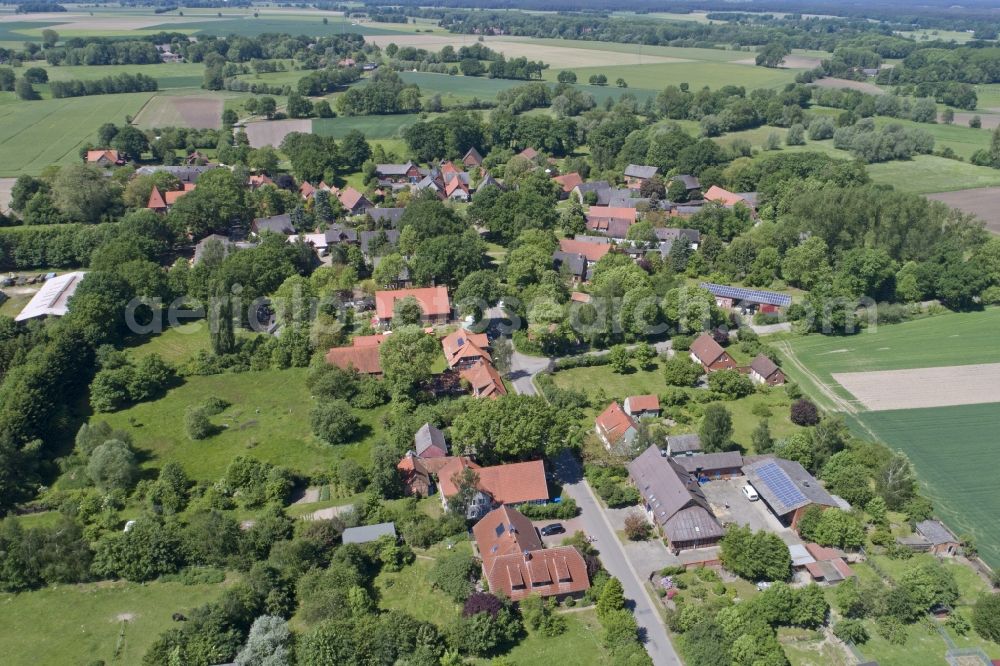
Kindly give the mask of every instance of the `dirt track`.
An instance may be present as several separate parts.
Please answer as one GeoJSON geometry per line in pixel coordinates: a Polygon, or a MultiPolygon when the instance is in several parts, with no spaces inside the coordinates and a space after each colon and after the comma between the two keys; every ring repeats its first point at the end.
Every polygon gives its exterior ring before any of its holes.
{"type": "Polygon", "coordinates": [[[924,408],[1000,402],[1000,364],[976,364],[957,366],[886,371],[836,373],[831,376],[871,411],[924,408]]]}
{"type": "Polygon", "coordinates": [[[987,229],[995,234],[1000,234],[1000,187],[984,187],[948,192],[936,193],[925,195],[930,199],[942,202],[951,207],[956,208],[964,212],[974,214],[985,221],[987,229]]]}

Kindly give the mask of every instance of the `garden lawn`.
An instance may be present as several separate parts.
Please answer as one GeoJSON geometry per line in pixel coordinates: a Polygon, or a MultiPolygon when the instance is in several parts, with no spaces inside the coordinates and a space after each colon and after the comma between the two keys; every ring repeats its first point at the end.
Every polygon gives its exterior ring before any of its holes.
{"type": "MultiPolygon", "coordinates": [[[[556,385],[561,388],[585,391],[591,398],[603,396],[609,404],[613,399],[620,402],[630,395],[653,394],[660,395],[669,388],[664,381],[660,368],[649,371],[638,370],[629,374],[617,374],[608,365],[560,370],[553,375],[556,385]]],[[[762,393],[756,393],[739,400],[721,402],[732,414],[734,431],[733,440],[745,447],[750,446],[752,432],[762,417],[753,413],[753,407],[763,405],[769,408],[771,415],[766,417],[773,437],[777,439],[786,437],[801,429],[789,420],[790,400],[781,388],[762,393]]],[[[679,433],[697,431],[701,416],[694,416],[689,424],[679,424],[672,432],[679,433]]],[[[606,405],[602,405],[588,411],[585,417],[589,424],[606,405]]],[[[690,389],[689,392],[693,393],[700,389],[690,389]]],[[[685,410],[690,411],[691,405],[685,410]]]]}
{"type": "MultiPolygon", "coordinates": [[[[546,637],[534,632],[528,632],[527,636],[504,656],[509,662],[518,666],[550,666],[561,663],[571,663],[575,666],[600,666],[613,662],[601,643],[602,629],[593,609],[584,610],[567,610],[563,615],[567,621],[567,627],[564,633],[555,637],[546,637]]],[[[473,661],[482,666],[486,666],[490,661],[483,659],[473,661]]]]}
{"type": "Polygon", "coordinates": [[[158,468],[166,461],[179,461],[194,480],[213,480],[219,478],[235,455],[245,455],[306,474],[326,473],[336,461],[347,457],[366,465],[374,433],[386,408],[355,411],[367,429],[367,434],[355,443],[330,446],[315,438],[310,431],[309,416],[313,402],[305,385],[306,368],[188,377],[181,386],[172,389],[162,398],[110,414],[95,414],[91,422],[105,421],[132,434],[137,449],[144,455],[143,467],[158,468]],[[192,441],[185,435],[184,416],[187,406],[204,404],[211,397],[220,397],[232,404],[224,412],[211,418],[213,423],[224,427],[220,433],[204,440],[192,441]]]}
{"type": "Polygon", "coordinates": [[[180,583],[153,582],[144,584],[117,582],[102,582],[89,584],[56,586],[41,590],[0,596],[0,642],[4,647],[3,663],[9,666],[35,666],[39,664],[85,664],[89,663],[140,664],[144,654],[163,631],[178,625],[170,619],[174,612],[188,613],[194,608],[217,598],[224,585],[184,585],[180,583]],[[126,625],[122,623],[122,617],[131,617],[126,625]],[[119,637],[124,628],[123,641],[119,637]]]}
{"type": "Polygon", "coordinates": [[[952,149],[958,155],[968,160],[976,150],[989,148],[991,132],[985,129],[974,129],[962,124],[924,123],[917,123],[912,121],[886,117],[876,117],[875,124],[880,127],[891,124],[901,125],[909,129],[920,129],[932,135],[935,140],[935,150],[947,147],[952,149]]]}
{"type": "Polygon", "coordinates": [[[1000,512],[1000,495],[996,490],[996,431],[1000,418],[1000,403],[937,408],[867,412],[856,415],[858,420],[888,446],[905,452],[912,462],[923,487],[923,492],[933,503],[936,512],[958,536],[969,534],[974,536],[982,558],[994,567],[1000,566],[1000,525],[995,518],[1000,512]]]}
{"type": "MultiPolygon", "coordinates": [[[[387,610],[399,610],[407,613],[419,620],[430,622],[443,629],[448,627],[458,620],[461,614],[461,605],[456,603],[447,595],[430,584],[429,577],[437,558],[448,552],[445,543],[439,543],[426,550],[417,550],[417,558],[400,572],[381,572],[376,578],[374,584],[378,594],[379,606],[387,610]]],[[[453,547],[471,553],[471,544],[467,541],[458,541],[453,547]]]]}
{"type": "Polygon", "coordinates": [[[127,350],[134,358],[139,359],[152,354],[157,354],[170,364],[177,365],[184,363],[192,358],[197,352],[211,350],[206,321],[196,321],[169,328],[154,337],[143,338],[140,344],[127,350]]]}
{"type": "Polygon", "coordinates": [[[105,122],[124,123],[126,115],[132,116],[156,93],[131,93],[42,100],[27,102],[13,99],[12,93],[0,93],[0,176],[16,177],[22,174],[37,174],[49,164],[65,164],[79,162],[78,151],[85,142],[94,140],[98,127],[105,122]]]}

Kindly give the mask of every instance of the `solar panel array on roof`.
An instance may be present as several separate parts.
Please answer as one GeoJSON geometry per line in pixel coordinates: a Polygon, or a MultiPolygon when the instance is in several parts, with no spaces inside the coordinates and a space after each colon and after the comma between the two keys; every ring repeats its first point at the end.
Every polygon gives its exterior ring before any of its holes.
{"type": "Polygon", "coordinates": [[[716,296],[751,302],[768,304],[783,307],[791,306],[791,296],[774,292],[702,282],[700,286],[706,289],[716,296]]]}
{"type": "Polygon", "coordinates": [[[761,480],[769,487],[780,503],[787,507],[794,506],[808,501],[805,496],[791,481],[785,472],[776,464],[771,461],[758,467],[756,471],[761,480]]]}

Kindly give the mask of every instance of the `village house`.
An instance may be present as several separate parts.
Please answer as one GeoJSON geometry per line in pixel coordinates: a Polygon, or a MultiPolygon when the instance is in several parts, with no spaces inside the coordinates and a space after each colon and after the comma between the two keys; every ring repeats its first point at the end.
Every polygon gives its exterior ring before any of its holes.
{"type": "Polygon", "coordinates": [[[572,192],[581,204],[589,204],[588,199],[593,199],[593,205],[607,206],[611,198],[613,189],[608,181],[594,181],[582,183],[573,188],[572,192]]]}
{"type": "Polygon", "coordinates": [[[944,524],[937,520],[925,520],[914,524],[914,533],[908,536],[898,537],[896,542],[918,552],[928,552],[941,556],[950,556],[958,554],[961,547],[961,542],[944,524]]]}
{"type": "Polygon", "coordinates": [[[400,232],[393,229],[386,230],[361,231],[357,236],[362,254],[367,260],[371,261],[374,257],[386,255],[392,253],[399,240],[400,232]]]}
{"type": "Polygon", "coordinates": [[[434,287],[376,291],[375,298],[376,311],[375,320],[378,325],[387,325],[392,321],[394,307],[397,301],[410,297],[414,298],[419,304],[423,313],[422,320],[425,324],[445,324],[451,317],[451,305],[447,290],[443,285],[434,287]]]}
{"type": "Polygon", "coordinates": [[[308,200],[312,198],[317,190],[312,184],[307,181],[303,181],[300,186],[298,190],[299,194],[303,200],[308,200]]]}
{"type": "Polygon", "coordinates": [[[460,371],[460,376],[463,381],[468,383],[473,396],[477,398],[487,398],[494,399],[507,394],[507,392],[500,375],[490,362],[480,361],[460,371]]]}
{"type": "Polygon", "coordinates": [[[672,456],[689,456],[701,452],[702,448],[699,434],[695,433],[687,433],[689,434],[672,435],[667,437],[667,443],[666,454],[672,456]]]}
{"type": "Polygon", "coordinates": [[[754,209],[752,199],[745,194],[736,194],[713,184],[704,194],[704,199],[721,205],[727,208],[731,208],[736,205],[741,204],[746,206],[752,210],[754,209]]]}
{"type": "Polygon", "coordinates": [[[417,455],[423,458],[447,457],[449,455],[448,446],[443,432],[433,425],[429,423],[425,423],[414,435],[414,449],[417,455]]]}
{"type": "Polygon", "coordinates": [[[294,227],[292,226],[290,214],[287,213],[263,218],[255,218],[251,224],[251,232],[259,236],[266,231],[287,236],[295,233],[294,227]]]}
{"type": "Polygon", "coordinates": [[[658,396],[653,394],[646,395],[630,396],[625,399],[623,404],[624,410],[627,414],[634,418],[660,417],[660,408],[658,396]]]}
{"type": "Polygon", "coordinates": [[[736,369],[737,365],[735,361],[709,333],[702,333],[690,346],[689,354],[692,361],[701,364],[705,371],[709,372],[727,369],[736,369]]]}
{"type": "Polygon", "coordinates": [[[374,225],[381,228],[398,228],[401,219],[405,211],[404,207],[378,207],[369,209],[366,213],[371,219],[374,225]]]}
{"type": "Polygon", "coordinates": [[[482,565],[483,576],[492,592],[503,595],[515,602],[531,595],[561,599],[581,596],[590,586],[586,562],[577,549],[572,546],[545,548],[531,521],[515,509],[508,507],[500,507],[486,514],[473,528],[473,536],[482,565]]]}
{"type": "Polygon", "coordinates": [[[772,313],[781,312],[791,306],[792,300],[789,295],[771,291],[730,286],[706,282],[700,282],[699,286],[709,291],[715,298],[716,304],[721,308],[739,310],[749,313],[758,311],[766,313],[772,313]]]}
{"type": "Polygon", "coordinates": [[[361,192],[349,186],[342,190],[338,194],[338,200],[350,216],[362,215],[375,206],[361,192]]]}
{"type": "Polygon", "coordinates": [[[534,160],[539,154],[539,152],[533,148],[529,147],[521,151],[517,156],[521,157],[528,160],[534,160]]]}
{"type": "Polygon", "coordinates": [[[662,242],[684,242],[693,250],[697,250],[701,239],[701,235],[699,231],[694,229],[680,228],[656,227],[654,232],[658,240],[662,242]]]}
{"type": "Polygon", "coordinates": [[[584,183],[581,177],[576,171],[571,173],[565,174],[553,177],[552,180],[559,185],[560,189],[559,195],[560,199],[566,199],[574,189],[584,183]]]}
{"type": "Polygon", "coordinates": [[[784,373],[774,361],[762,353],[759,353],[753,360],[749,368],[749,376],[752,381],[757,384],[775,386],[784,384],[786,380],[784,373]]]}
{"type": "Polygon", "coordinates": [[[480,167],[483,162],[483,158],[479,152],[475,147],[471,147],[462,158],[462,162],[467,169],[470,169],[474,167],[480,167]]]}
{"type": "Polygon", "coordinates": [[[699,179],[695,176],[688,174],[681,174],[673,177],[672,180],[682,182],[689,194],[694,191],[700,189],[701,185],[699,179]]]}
{"type": "Polygon", "coordinates": [[[588,231],[602,233],[611,238],[618,239],[625,239],[629,229],[637,220],[637,210],[633,208],[623,207],[591,206],[586,215],[588,231]]]}
{"type": "Polygon", "coordinates": [[[448,367],[463,370],[482,362],[491,363],[492,359],[487,351],[490,345],[487,335],[483,333],[475,334],[461,328],[445,336],[441,342],[448,367]]]}
{"type": "Polygon", "coordinates": [[[363,374],[380,377],[383,372],[380,360],[379,347],[375,345],[357,346],[351,346],[337,347],[329,349],[325,357],[326,362],[342,369],[353,369],[363,374]]]}
{"type": "Polygon", "coordinates": [[[256,190],[265,185],[274,185],[273,180],[265,174],[253,174],[248,177],[247,186],[252,190],[256,190]]]}
{"type": "Polygon", "coordinates": [[[88,150],[85,157],[85,163],[105,167],[111,167],[117,165],[121,165],[125,163],[124,157],[120,155],[119,151],[107,149],[99,149],[97,150],[88,150]]]}
{"type": "Polygon", "coordinates": [[[690,455],[674,456],[675,461],[690,474],[700,481],[704,479],[714,480],[735,478],[742,475],[743,458],[739,451],[727,451],[690,455]]]}
{"type": "Polygon", "coordinates": [[[460,491],[458,483],[464,470],[469,469],[473,470],[478,478],[475,493],[467,509],[467,518],[475,519],[500,506],[514,506],[526,503],[542,504],[549,502],[549,494],[543,462],[539,460],[486,467],[481,467],[466,456],[449,457],[447,464],[438,470],[438,482],[444,507],[448,509],[448,500],[455,497],[460,491]]]}
{"type": "Polygon", "coordinates": [[[658,173],[659,169],[655,166],[629,164],[624,171],[624,175],[627,188],[634,190],[638,190],[658,173]]]}
{"type": "Polygon", "coordinates": [[[638,434],[638,423],[628,414],[622,408],[617,402],[612,402],[597,418],[595,422],[595,432],[608,450],[621,451],[626,449],[635,439],[638,434]]]}
{"type": "Polygon", "coordinates": [[[137,168],[133,177],[137,177],[159,173],[167,173],[178,179],[182,184],[191,183],[195,183],[202,174],[213,169],[220,168],[219,165],[146,165],[137,168]]]}
{"type": "Polygon", "coordinates": [[[381,186],[390,186],[394,184],[414,184],[421,180],[425,175],[417,165],[412,162],[408,162],[404,164],[377,164],[375,171],[376,178],[381,186]]]}
{"type": "Polygon", "coordinates": [[[724,532],[696,479],[681,466],[678,459],[662,456],[658,447],[652,445],[628,465],[630,479],[641,495],[644,508],[649,518],[669,543],[669,547],[675,554],[682,550],[716,545],[724,532]]]}
{"type": "Polygon", "coordinates": [[[806,510],[813,505],[823,508],[842,507],[841,503],[828,493],[819,482],[797,462],[780,458],[763,458],[742,467],[749,483],[759,494],[760,498],[783,525],[796,529],[799,521],[806,510]]]}
{"type": "Polygon", "coordinates": [[[824,584],[833,584],[854,577],[855,574],[844,559],[844,554],[838,550],[813,543],[807,543],[799,547],[805,549],[805,556],[800,556],[793,559],[793,567],[805,569],[814,582],[824,584]]]}

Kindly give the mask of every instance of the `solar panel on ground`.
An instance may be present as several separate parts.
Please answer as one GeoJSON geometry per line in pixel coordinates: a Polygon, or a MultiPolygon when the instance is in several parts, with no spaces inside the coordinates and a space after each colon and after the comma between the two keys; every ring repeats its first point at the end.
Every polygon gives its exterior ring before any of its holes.
{"type": "Polygon", "coordinates": [[[791,481],[782,469],[774,463],[767,463],[757,468],[756,472],[763,482],[767,485],[778,501],[786,507],[791,508],[808,500],[802,493],[791,481]]]}

